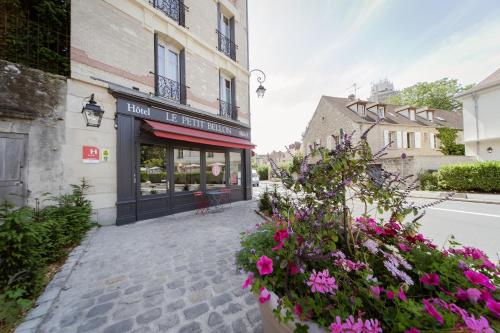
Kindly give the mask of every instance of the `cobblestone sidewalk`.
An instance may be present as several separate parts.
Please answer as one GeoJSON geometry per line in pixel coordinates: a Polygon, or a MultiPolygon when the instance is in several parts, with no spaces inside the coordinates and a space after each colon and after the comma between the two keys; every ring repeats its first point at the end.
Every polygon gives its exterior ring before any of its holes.
{"type": "Polygon", "coordinates": [[[240,288],[246,276],[236,271],[233,256],[239,245],[239,233],[262,221],[254,212],[255,202],[245,202],[236,204],[220,213],[213,213],[200,217],[191,212],[120,227],[104,227],[99,229],[90,241],[90,245],[69,277],[61,293],[48,313],[41,327],[41,332],[101,332],[108,333],[117,332],[262,332],[260,316],[253,295],[240,288]]]}

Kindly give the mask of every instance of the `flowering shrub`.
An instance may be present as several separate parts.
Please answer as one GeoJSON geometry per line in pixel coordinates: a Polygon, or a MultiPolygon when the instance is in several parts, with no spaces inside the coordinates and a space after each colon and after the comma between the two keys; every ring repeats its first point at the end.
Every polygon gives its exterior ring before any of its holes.
{"type": "Polygon", "coordinates": [[[273,209],[272,221],[256,226],[255,231],[242,234],[242,249],[237,255],[237,264],[250,273],[243,287],[252,289],[262,304],[270,300],[270,291],[279,297],[278,308],[273,312],[281,320],[301,319],[295,325],[295,332],[308,332],[307,321],[313,321],[329,332],[357,332],[361,333],[390,332],[489,332],[500,331],[500,273],[497,267],[481,250],[469,247],[461,247],[455,242],[450,243],[450,248],[440,249],[417,231],[421,208],[407,201],[407,195],[413,186],[405,186],[405,180],[384,171],[374,172],[371,166],[384,152],[372,154],[366,142],[366,133],[362,134],[357,144],[352,144],[352,136],[347,135],[337,142],[334,149],[315,148],[310,155],[297,159],[289,171],[273,166],[280,177],[285,189],[278,200],[272,197],[273,209]],[[365,208],[357,217],[353,216],[352,201],[365,208]]]}

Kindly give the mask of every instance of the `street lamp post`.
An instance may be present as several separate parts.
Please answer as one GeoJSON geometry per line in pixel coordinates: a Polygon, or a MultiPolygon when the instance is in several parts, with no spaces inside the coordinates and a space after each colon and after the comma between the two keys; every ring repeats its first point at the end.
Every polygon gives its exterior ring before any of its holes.
{"type": "Polygon", "coordinates": [[[263,98],[264,95],[266,91],[266,88],[261,84],[266,80],[266,76],[265,74],[262,70],[258,69],[254,69],[250,71],[250,73],[254,72],[258,72],[257,81],[259,82],[259,86],[256,91],[258,98],[263,98]]]}

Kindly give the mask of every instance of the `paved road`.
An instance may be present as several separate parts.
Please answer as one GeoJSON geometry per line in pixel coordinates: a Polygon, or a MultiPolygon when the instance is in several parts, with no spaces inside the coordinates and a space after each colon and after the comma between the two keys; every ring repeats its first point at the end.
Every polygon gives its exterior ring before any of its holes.
{"type": "Polygon", "coordinates": [[[120,227],[102,227],[92,237],[87,249],[66,282],[61,293],[46,318],[40,332],[45,333],[102,332],[106,333],[141,332],[262,332],[261,320],[254,296],[241,288],[246,276],[235,269],[234,254],[239,247],[239,234],[263,220],[254,212],[255,202],[239,202],[223,212],[197,216],[190,212],[120,227]]]}
{"type": "MultiPolygon", "coordinates": [[[[464,245],[474,246],[484,250],[492,259],[499,260],[500,248],[500,205],[473,203],[454,201],[447,201],[426,210],[426,214],[421,221],[421,232],[427,237],[431,239],[439,246],[443,246],[451,235],[455,236],[456,240],[460,242],[464,245]]],[[[272,183],[261,182],[260,186],[254,189],[254,197],[258,197],[258,195],[264,191],[266,186],[272,190],[272,183]]],[[[417,205],[421,205],[433,202],[433,200],[423,199],[412,199],[417,205]]],[[[355,212],[362,212],[362,206],[360,205],[355,205],[355,212]]]]}

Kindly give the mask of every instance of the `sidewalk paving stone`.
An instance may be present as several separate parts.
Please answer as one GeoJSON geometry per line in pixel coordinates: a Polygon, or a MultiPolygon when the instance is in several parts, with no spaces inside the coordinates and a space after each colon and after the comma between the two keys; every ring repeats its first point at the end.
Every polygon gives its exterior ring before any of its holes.
{"type": "Polygon", "coordinates": [[[204,216],[195,216],[194,212],[183,213],[124,226],[103,227],[96,230],[84,252],[70,256],[78,262],[72,270],[65,271],[60,283],[60,294],[48,289],[40,300],[52,300],[52,305],[45,316],[37,318],[39,322],[26,322],[24,327],[31,331],[34,325],[43,333],[54,332],[96,332],[100,333],[133,332],[262,332],[262,325],[255,298],[249,291],[241,288],[246,275],[236,269],[234,262],[234,253],[239,249],[239,233],[252,227],[262,219],[254,212],[256,202],[239,202],[223,212],[208,214],[204,216]]]}

